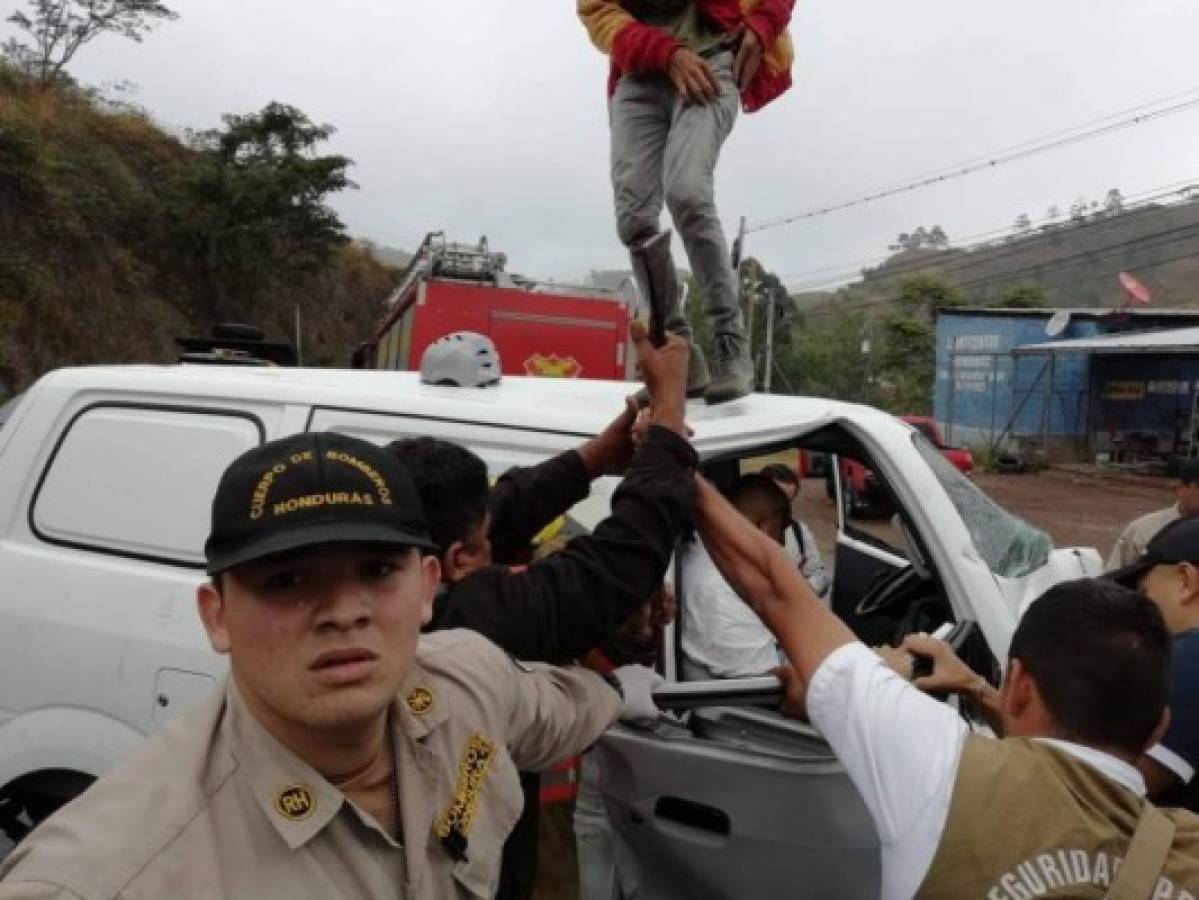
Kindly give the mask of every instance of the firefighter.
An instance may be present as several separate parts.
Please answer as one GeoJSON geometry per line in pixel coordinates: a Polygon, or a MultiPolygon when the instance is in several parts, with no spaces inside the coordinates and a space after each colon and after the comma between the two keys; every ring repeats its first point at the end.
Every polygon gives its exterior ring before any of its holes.
{"type": "Polygon", "coordinates": [[[414,485],[394,457],[369,442],[330,433],[309,432],[256,447],[230,464],[217,487],[205,555],[211,580],[198,588],[199,613],[214,650],[230,656],[231,675],[224,688],[148,739],[134,756],[44,823],[0,867],[0,898],[234,897],[275,898],[449,898],[493,895],[498,880],[501,845],[521,812],[517,767],[541,768],[592,743],[622,710],[653,715],[649,691],[615,690],[594,672],[521,665],[477,634],[459,630],[421,638],[420,627],[429,617],[440,571],[414,485]]]}
{"type": "Polygon", "coordinates": [[[658,231],[663,204],[669,209],[706,302],[705,313],[712,327],[715,353],[710,374],[702,355],[693,347],[687,387],[689,396],[703,395],[709,403],[722,403],[748,394],[753,388],[753,368],[727,243],[715,204],[713,177],[721,147],[731,132],[739,109],[754,113],[789,88],[792,53],[787,28],[795,0],[577,0],[578,13],[594,45],[612,59],[608,86],[611,139],[611,173],[619,238],[630,251],[642,296],[659,295],[669,304],[665,329],[690,339],[690,328],[680,308],[668,232],[658,231]]]}

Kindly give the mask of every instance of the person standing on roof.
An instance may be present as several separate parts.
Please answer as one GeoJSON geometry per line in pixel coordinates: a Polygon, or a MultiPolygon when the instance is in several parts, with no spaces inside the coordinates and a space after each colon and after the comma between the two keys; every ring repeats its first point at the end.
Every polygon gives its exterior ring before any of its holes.
{"type": "MultiPolygon", "coordinates": [[[[652,271],[667,272],[663,282],[674,279],[669,240],[658,230],[662,206],[667,205],[706,303],[705,313],[715,334],[715,356],[710,373],[701,354],[693,347],[687,387],[689,396],[704,395],[708,403],[726,402],[748,394],[753,389],[753,368],[728,247],[715,204],[713,177],[720,150],[732,130],[739,108],[754,113],[790,87],[791,45],[786,30],[795,0],[577,0],[577,11],[593,43],[612,60],[608,87],[611,137],[611,168],[618,234],[623,244],[652,271]]],[[[690,327],[682,313],[677,291],[669,292],[665,329],[690,339],[690,327]]],[[[648,278],[639,271],[643,296],[648,293],[648,278]]]]}
{"type": "Polygon", "coordinates": [[[1171,506],[1145,515],[1131,522],[1123,531],[1114,545],[1106,565],[1107,572],[1114,571],[1133,564],[1141,558],[1153,537],[1166,526],[1181,518],[1199,515],[1199,459],[1189,459],[1183,463],[1180,471],[1176,502],[1171,506]]]}

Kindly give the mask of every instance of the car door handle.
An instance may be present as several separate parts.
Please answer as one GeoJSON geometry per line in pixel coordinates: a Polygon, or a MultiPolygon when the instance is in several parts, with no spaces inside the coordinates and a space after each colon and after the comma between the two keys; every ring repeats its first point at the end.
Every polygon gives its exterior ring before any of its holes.
{"type": "Polygon", "coordinates": [[[675,824],[719,835],[727,836],[731,829],[731,822],[728,815],[716,807],[677,797],[663,796],[656,801],[654,809],[655,817],[675,824]]]}

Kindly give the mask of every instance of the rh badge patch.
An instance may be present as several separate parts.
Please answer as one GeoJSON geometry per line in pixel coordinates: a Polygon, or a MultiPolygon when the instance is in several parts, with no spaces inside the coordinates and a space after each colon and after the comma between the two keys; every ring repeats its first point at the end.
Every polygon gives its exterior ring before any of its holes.
{"type": "Polygon", "coordinates": [[[308,789],[302,785],[293,785],[281,791],[275,799],[275,809],[284,818],[290,821],[300,821],[307,818],[314,810],[316,806],[316,800],[308,789]]]}

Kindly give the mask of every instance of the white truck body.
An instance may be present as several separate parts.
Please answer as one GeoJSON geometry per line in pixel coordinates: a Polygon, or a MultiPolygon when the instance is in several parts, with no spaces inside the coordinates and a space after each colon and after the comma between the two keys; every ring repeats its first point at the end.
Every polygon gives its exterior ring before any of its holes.
{"type": "MultiPolygon", "coordinates": [[[[252,445],[303,430],[340,430],[381,443],[403,436],[432,435],[466,444],[486,460],[493,473],[543,460],[594,435],[619,411],[630,386],[617,382],[506,378],[500,386],[477,390],[423,386],[414,373],[193,366],[68,368],[46,375],[27,392],[0,427],[0,790],[50,771],[99,776],[127,754],[139,740],[219,684],[227,664],[210,649],[194,608],[211,496],[226,464],[252,445]]],[[[803,436],[834,426],[858,441],[892,489],[957,615],[978,621],[995,656],[1002,659],[1022,605],[1050,582],[1099,570],[1095,551],[1056,551],[1036,571],[1015,579],[997,576],[984,560],[952,497],[914,444],[912,428],[875,409],[818,399],[757,395],[723,406],[689,408],[695,446],[704,460],[743,457],[796,444],[803,436]]],[[[600,518],[611,484],[596,491],[584,519],[600,518]]]]}

